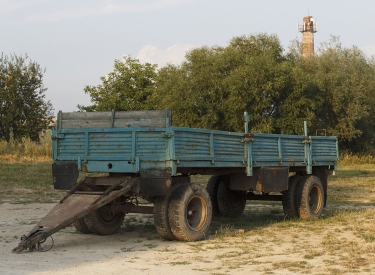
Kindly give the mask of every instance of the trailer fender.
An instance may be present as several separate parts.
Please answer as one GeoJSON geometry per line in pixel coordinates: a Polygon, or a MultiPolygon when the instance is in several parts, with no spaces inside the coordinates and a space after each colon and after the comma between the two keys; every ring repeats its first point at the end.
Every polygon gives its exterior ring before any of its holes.
{"type": "Polygon", "coordinates": [[[147,196],[153,196],[170,195],[172,185],[171,168],[151,168],[147,169],[140,169],[141,183],[141,191],[142,195],[147,196]]]}
{"type": "Polygon", "coordinates": [[[54,186],[54,189],[63,190],[70,190],[75,184],[79,174],[78,168],[78,164],[75,162],[54,162],[52,165],[52,170],[54,186]]]}

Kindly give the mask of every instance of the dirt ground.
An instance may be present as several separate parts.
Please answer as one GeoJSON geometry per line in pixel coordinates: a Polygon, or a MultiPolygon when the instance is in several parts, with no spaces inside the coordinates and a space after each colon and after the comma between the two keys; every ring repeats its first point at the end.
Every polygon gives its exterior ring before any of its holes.
{"type": "MultiPolygon", "coordinates": [[[[54,204],[11,204],[5,203],[0,205],[0,274],[133,274],[175,274],[278,274],[375,274],[375,264],[371,257],[360,257],[365,261],[364,268],[358,267],[348,270],[351,266],[343,262],[346,258],[321,248],[321,240],[329,238],[338,245],[345,245],[344,241],[355,237],[344,231],[333,230],[338,233],[328,237],[327,232],[317,232],[321,237],[312,237],[305,233],[304,228],[288,228],[289,236],[285,236],[285,230],[271,231],[266,234],[262,234],[262,229],[246,232],[239,231],[229,236],[217,237],[199,242],[189,243],[161,241],[152,226],[152,216],[128,215],[125,220],[123,227],[115,234],[108,236],[85,235],[77,233],[73,227],[68,227],[54,235],[54,245],[50,251],[44,252],[26,252],[19,254],[14,254],[10,251],[18,245],[20,236],[30,231],[37,222],[47,214],[54,204]],[[140,227],[133,226],[132,222],[141,223],[140,227]]],[[[47,239],[46,248],[51,242],[47,239]]]]}

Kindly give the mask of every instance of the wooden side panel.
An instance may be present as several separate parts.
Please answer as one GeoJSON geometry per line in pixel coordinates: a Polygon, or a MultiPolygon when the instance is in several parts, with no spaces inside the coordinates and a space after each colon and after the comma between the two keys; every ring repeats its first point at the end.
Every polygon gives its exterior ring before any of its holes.
{"type": "Polygon", "coordinates": [[[136,128],[163,128],[169,126],[171,117],[171,111],[167,109],[166,110],[146,111],[114,112],[74,112],[64,113],[60,112],[58,117],[57,126],[58,129],[82,129],[105,128],[127,128],[131,127],[136,128]]]}

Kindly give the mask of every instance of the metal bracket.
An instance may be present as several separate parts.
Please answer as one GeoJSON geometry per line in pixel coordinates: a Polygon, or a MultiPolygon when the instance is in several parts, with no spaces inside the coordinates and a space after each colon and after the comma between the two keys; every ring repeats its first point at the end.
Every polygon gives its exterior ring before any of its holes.
{"type": "Polygon", "coordinates": [[[64,134],[55,134],[57,135],[53,135],[51,138],[52,140],[63,139],[64,139],[64,134]]]}
{"type": "Polygon", "coordinates": [[[173,136],[174,135],[170,132],[166,133],[164,133],[163,136],[165,138],[172,138],[173,136]]]}

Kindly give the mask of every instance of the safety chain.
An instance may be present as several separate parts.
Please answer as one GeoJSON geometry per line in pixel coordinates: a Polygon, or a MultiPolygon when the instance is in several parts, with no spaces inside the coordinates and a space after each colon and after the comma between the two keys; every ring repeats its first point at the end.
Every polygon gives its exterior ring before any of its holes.
{"type": "Polygon", "coordinates": [[[51,250],[54,245],[54,241],[52,236],[48,236],[51,238],[52,243],[50,247],[46,250],[43,250],[41,246],[47,239],[48,237],[47,233],[43,231],[40,231],[33,235],[33,237],[43,234],[43,240],[39,241],[36,245],[31,245],[31,238],[25,235],[24,235],[20,238],[22,243],[24,243],[24,248],[25,248],[29,247],[29,251],[32,252],[36,250],[36,251],[41,252],[46,252],[50,250],[51,250]]]}

